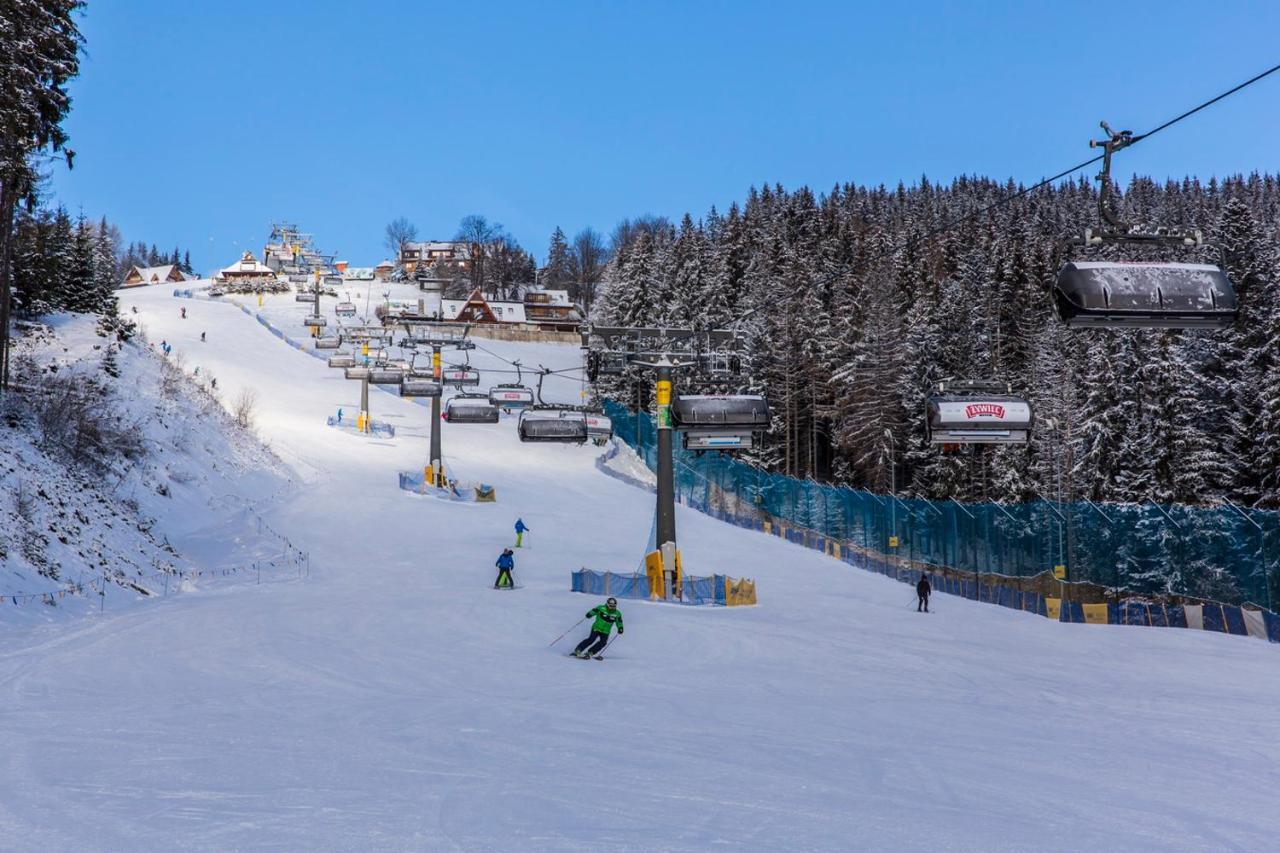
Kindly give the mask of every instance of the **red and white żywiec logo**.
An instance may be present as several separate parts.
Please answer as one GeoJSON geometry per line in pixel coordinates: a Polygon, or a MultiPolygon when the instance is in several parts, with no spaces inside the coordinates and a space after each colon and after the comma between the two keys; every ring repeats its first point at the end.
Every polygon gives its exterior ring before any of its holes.
{"type": "Polygon", "coordinates": [[[975,403],[967,405],[965,410],[966,418],[972,419],[978,417],[994,417],[1000,419],[1005,418],[1005,410],[1002,405],[994,403],[975,403]]]}

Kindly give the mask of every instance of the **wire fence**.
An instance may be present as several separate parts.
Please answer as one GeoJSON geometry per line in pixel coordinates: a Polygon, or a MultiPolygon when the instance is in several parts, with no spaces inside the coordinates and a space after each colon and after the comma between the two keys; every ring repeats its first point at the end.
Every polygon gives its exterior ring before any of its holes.
{"type": "MultiPolygon", "coordinates": [[[[695,454],[677,446],[674,451],[675,490],[679,501],[720,516],[749,516],[780,520],[859,547],[863,551],[962,571],[1024,578],[1060,569],[1065,580],[1108,588],[1117,600],[1123,593],[1152,596],[1175,596],[1237,604],[1249,602],[1272,608],[1280,554],[1280,513],[1230,506],[1204,507],[1150,503],[1124,504],[1041,500],[1022,504],[964,503],[892,496],[770,473],[720,453],[695,454]]],[[[636,450],[650,468],[656,470],[656,429],[651,416],[610,400],[604,404],[617,436],[636,450]]]]}

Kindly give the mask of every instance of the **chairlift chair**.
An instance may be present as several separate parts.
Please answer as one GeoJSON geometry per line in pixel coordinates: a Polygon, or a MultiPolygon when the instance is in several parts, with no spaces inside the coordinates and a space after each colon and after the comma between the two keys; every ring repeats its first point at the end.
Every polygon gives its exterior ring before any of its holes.
{"type": "Polygon", "coordinates": [[[308,316],[303,318],[303,324],[305,327],[318,328],[326,327],[327,321],[324,317],[308,316]]]}
{"type": "Polygon", "coordinates": [[[1066,326],[1077,328],[1225,328],[1234,322],[1238,309],[1235,288],[1221,267],[1209,264],[1085,261],[1068,261],[1059,270],[1054,290],[1055,309],[1066,326]]]}
{"type": "MultiPolygon", "coordinates": [[[[444,383],[460,387],[471,387],[478,386],[480,381],[479,371],[463,366],[450,366],[442,370],[442,378],[444,383]]],[[[484,399],[488,399],[487,394],[484,399]]]]}
{"type": "Polygon", "coordinates": [[[952,380],[941,383],[926,399],[926,429],[930,443],[945,445],[980,444],[1026,444],[1029,440],[1033,424],[1033,412],[1027,400],[1014,394],[1008,383],[982,380],[952,380]]]}
{"type": "Polygon", "coordinates": [[[518,436],[522,442],[576,443],[583,444],[589,439],[589,433],[585,418],[581,412],[554,408],[526,408],[521,412],[517,426],[518,436]]]}
{"type": "Polygon", "coordinates": [[[369,380],[370,384],[379,385],[400,385],[403,381],[405,375],[403,371],[396,368],[381,366],[369,367],[369,380]]]}
{"type": "Polygon", "coordinates": [[[345,379],[352,380],[368,379],[370,376],[370,368],[363,366],[347,366],[344,372],[345,379]]]}
{"type": "Polygon", "coordinates": [[[313,345],[315,350],[331,350],[339,348],[341,344],[341,337],[323,337],[314,339],[313,345]]]}
{"type": "Polygon", "coordinates": [[[442,385],[433,381],[410,377],[406,377],[400,385],[400,396],[408,398],[440,397],[442,392],[442,385]]]}
{"type": "Polygon", "coordinates": [[[489,401],[494,405],[505,410],[522,409],[532,405],[534,401],[534,391],[522,385],[514,383],[504,383],[490,388],[488,395],[489,401]]]}
{"type": "Polygon", "coordinates": [[[295,301],[301,303],[314,303],[316,298],[314,293],[300,291],[295,294],[295,301]]]}
{"type": "Polygon", "coordinates": [[[489,403],[487,395],[481,394],[456,394],[446,402],[446,409],[442,417],[450,423],[499,423],[499,412],[497,408],[489,403]]]}
{"type": "MultiPolygon", "coordinates": [[[[1156,262],[1132,260],[1124,262],[1083,260],[1074,257],[1060,266],[1053,289],[1054,310],[1066,326],[1076,328],[1228,328],[1239,314],[1235,287],[1221,266],[1199,263],[1156,262]]],[[[1065,244],[1086,247],[1123,244],[1168,247],[1203,247],[1202,235],[1197,229],[1168,227],[1146,230],[1124,223],[1109,209],[1111,155],[1136,141],[1130,131],[1113,132],[1106,122],[1100,123],[1109,138],[1089,144],[1104,149],[1098,204],[1100,229],[1086,229],[1082,236],[1069,238],[1065,244]]]]}
{"type": "Polygon", "coordinates": [[[348,354],[330,356],[327,361],[328,367],[333,368],[354,368],[357,364],[355,356],[348,354]]]}
{"type": "Polygon", "coordinates": [[[352,302],[346,301],[336,303],[334,310],[336,316],[343,317],[352,317],[356,315],[357,311],[356,305],[352,302]]]}
{"type": "Polygon", "coordinates": [[[757,434],[768,430],[770,414],[766,399],[758,395],[678,395],[673,401],[670,412],[673,427],[682,433],[683,446],[688,450],[703,451],[709,450],[732,451],[749,449],[757,445],[757,434]]]}
{"type": "Polygon", "coordinates": [[[587,354],[586,371],[587,377],[590,382],[595,383],[601,375],[621,375],[625,373],[631,356],[626,352],[593,350],[587,354]]]}

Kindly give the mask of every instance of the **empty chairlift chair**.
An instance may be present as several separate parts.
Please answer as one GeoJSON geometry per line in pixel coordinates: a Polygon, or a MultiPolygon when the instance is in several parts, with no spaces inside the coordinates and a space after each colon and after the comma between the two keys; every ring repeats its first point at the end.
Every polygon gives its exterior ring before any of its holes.
{"type": "Polygon", "coordinates": [[[341,338],[335,336],[331,337],[324,337],[316,338],[313,343],[314,349],[319,350],[335,350],[339,348],[341,344],[341,338]]]}
{"type": "Polygon", "coordinates": [[[353,355],[347,354],[336,355],[330,356],[327,363],[330,368],[355,368],[357,363],[356,359],[353,355]]]}
{"type": "Polygon", "coordinates": [[[343,317],[354,317],[357,311],[356,306],[353,302],[347,301],[343,301],[336,304],[334,310],[336,316],[343,317]]]}
{"type": "Polygon", "coordinates": [[[404,378],[404,371],[394,367],[381,366],[369,367],[369,380],[370,384],[379,385],[400,385],[404,378]]]}
{"type": "Polygon", "coordinates": [[[731,452],[748,449],[756,445],[756,435],[768,430],[770,415],[766,399],[757,395],[680,395],[675,398],[670,409],[672,425],[683,434],[683,447],[697,451],[715,450],[731,452]]]}
{"type": "Polygon", "coordinates": [[[1025,399],[1013,394],[1008,383],[982,380],[953,380],[941,383],[926,399],[926,423],[929,441],[934,444],[949,445],[974,444],[1026,444],[1030,437],[1033,421],[1031,406],[1025,399]]]}
{"type": "Polygon", "coordinates": [[[1139,328],[1226,328],[1234,322],[1237,312],[1237,297],[1231,281],[1220,267],[1208,264],[1084,261],[1069,261],[1059,269],[1054,290],[1055,307],[1060,318],[1068,327],[1139,328]]]}
{"type": "Polygon", "coordinates": [[[316,298],[314,293],[310,292],[300,291],[295,294],[295,301],[301,303],[314,303],[316,298]]]}
{"type": "Polygon", "coordinates": [[[442,386],[436,382],[426,379],[406,377],[400,385],[400,396],[410,398],[437,397],[441,396],[442,386]]]}
{"type": "Polygon", "coordinates": [[[316,328],[324,328],[328,323],[324,317],[308,316],[303,318],[303,324],[305,327],[316,328]]]}
{"type": "MultiPolygon", "coordinates": [[[[450,366],[442,370],[442,379],[445,384],[453,385],[459,387],[471,387],[478,386],[480,381],[479,371],[463,366],[450,366]]],[[[486,394],[485,399],[489,399],[486,394]]]]}
{"type": "Polygon", "coordinates": [[[517,426],[519,438],[523,442],[585,443],[588,439],[588,430],[585,418],[581,412],[550,408],[546,409],[536,408],[522,411],[517,426]]]}
{"type": "Polygon", "coordinates": [[[504,410],[522,409],[532,405],[534,401],[534,393],[530,388],[517,384],[500,384],[489,389],[488,398],[490,403],[504,410]]]}
{"type": "Polygon", "coordinates": [[[477,394],[457,394],[448,400],[443,416],[450,424],[499,423],[499,412],[497,408],[489,403],[487,395],[477,394]]]}
{"type": "MultiPolygon", "coordinates": [[[[1234,286],[1221,266],[1199,263],[1086,260],[1077,258],[1068,261],[1059,268],[1053,290],[1054,309],[1066,326],[1081,328],[1226,328],[1234,322],[1239,310],[1234,286]]],[[[1089,143],[1104,150],[1098,202],[1099,227],[1069,238],[1067,242],[1082,248],[1109,245],[1197,248],[1203,247],[1202,233],[1194,228],[1175,227],[1139,228],[1122,221],[1109,207],[1111,155],[1133,143],[1134,138],[1130,131],[1114,132],[1105,122],[1101,123],[1109,138],[1089,143]]]]}
{"type": "Polygon", "coordinates": [[[361,380],[370,378],[370,368],[362,366],[347,366],[344,372],[345,378],[349,380],[361,380]]]}

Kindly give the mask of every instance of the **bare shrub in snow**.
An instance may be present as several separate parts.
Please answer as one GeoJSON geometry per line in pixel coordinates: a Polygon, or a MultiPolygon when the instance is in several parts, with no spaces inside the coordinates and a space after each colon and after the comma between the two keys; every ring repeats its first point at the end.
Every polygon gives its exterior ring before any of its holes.
{"type": "Polygon", "coordinates": [[[25,480],[18,479],[13,494],[14,513],[17,517],[28,523],[33,523],[35,501],[35,497],[25,480]]]}
{"type": "Polygon", "coordinates": [[[247,430],[253,427],[256,411],[256,393],[253,389],[245,388],[240,393],[235,400],[232,411],[235,422],[241,429],[247,430]]]}
{"type": "Polygon", "coordinates": [[[120,460],[134,461],[146,455],[146,447],[139,424],[128,417],[110,387],[89,375],[74,370],[52,373],[24,374],[22,378],[31,415],[43,448],[62,457],[74,465],[86,467],[97,474],[109,470],[120,460]]]}

